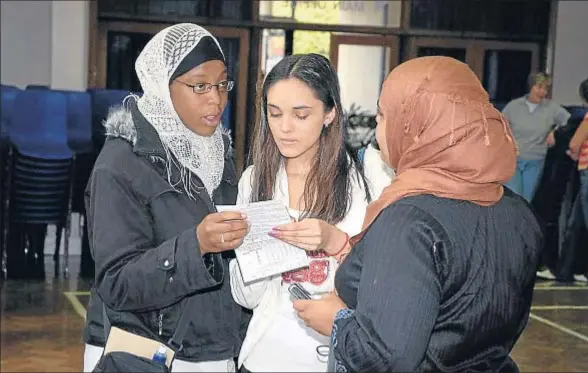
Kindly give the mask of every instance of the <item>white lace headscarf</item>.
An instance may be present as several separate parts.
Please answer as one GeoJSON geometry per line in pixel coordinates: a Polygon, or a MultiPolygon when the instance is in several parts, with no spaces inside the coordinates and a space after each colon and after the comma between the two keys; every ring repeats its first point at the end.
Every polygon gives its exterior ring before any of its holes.
{"type": "Polygon", "coordinates": [[[186,127],[176,112],[172,103],[169,86],[171,77],[184,58],[194,49],[205,36],[211,37],[218,46],[222,54],[222,49],[216,39],[205,29],[197,25],[188,23],[183,23],[168,27],[157,34],[148,42],[136,61],[135,69],[144,93],[137,101],[138,109],[157,132],[167,155],[167,168],[168,180],[175,189],[179,185],[190,198],[194,198],[192,191],[193,186],[191,178],[193,172],[202,181],[210,197],[221,182],[224,166],[224,142],[222,136],[222,128],[220,124],[212,136],[200,136],[186,127]],[[173,183],[171,176],[171,169],[173,165],[177,166],[181,176],[179,182],[173,183]],[[176,157],[177,162],[169,155],[170,151],[176,157]]]}

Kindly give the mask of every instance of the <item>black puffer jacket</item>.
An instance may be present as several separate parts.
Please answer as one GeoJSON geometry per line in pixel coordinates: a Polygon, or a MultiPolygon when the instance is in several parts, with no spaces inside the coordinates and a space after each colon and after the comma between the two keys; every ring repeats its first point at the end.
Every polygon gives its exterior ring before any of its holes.
{"type": "Polygon", "coordinates": [[[210,212],[216,211],[215,204],[235,204],[237,192],[237,175],[228,135],[224,136],[226,152],[224,174],[212,202],[198,177],[193,177],[195,201],[171,187],[166,175],[166,153],[155,130],[138,111],[135,103],[131,100],[130,110],[120,109],[111,112],[105,125],[108,138],[96,162],[86,192],[86,205],[90,245],[96,265],[95,285],[92,290],[84,336],[85,343],[104,346],[102,300],[107,306],[107,313],[113,325],[134,333],[165,342],[172,336],[186,299],[197,298],[197,308],[186,310],[195,316],[185,338],[183,350],[176,357],[190,361],[212,361],[232,358],[238,355],[249,315],[233,301],[230,289],[228,263],[234,252],[201,256],[195,228],[210,212]]]}

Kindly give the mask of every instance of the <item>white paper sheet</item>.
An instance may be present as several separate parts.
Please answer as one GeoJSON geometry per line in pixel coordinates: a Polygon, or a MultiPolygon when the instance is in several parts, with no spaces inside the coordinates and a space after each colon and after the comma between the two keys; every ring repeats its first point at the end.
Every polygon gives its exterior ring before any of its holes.
{"type": "Polygon", "coordinates": [[[227,205],[217,206],[217,211],[240,211],[246,213],[251,226],[249,232],[240,246],[235,251],[236,255],[243,277],[244,282],[247,283],[303,267],[308,266],[310,261],[304,250],[267,235],[273,227],[291,222],[286,206],[282,202],[273,200],[232,206],[227,205]]]}

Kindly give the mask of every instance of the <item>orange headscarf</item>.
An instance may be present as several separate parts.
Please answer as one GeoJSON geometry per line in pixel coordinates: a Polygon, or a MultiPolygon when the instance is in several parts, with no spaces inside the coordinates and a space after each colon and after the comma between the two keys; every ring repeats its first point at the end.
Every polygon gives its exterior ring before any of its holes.
{"type": "Polygon", "coordinates": [[[386,187],[379,198],[368,206],[363,226],[363,231],[352,239],[352,245],[361,239],[366,229],[387,206],[404,197],[423,194],[431,194],[439,197],[470,201],[477,204],[487,206],[498,202],[503,194],[503,183],[509,180],[514,174],[517,150],[509,126],[501,114],[490,104],[488,95],[477,77],[467,65],[449,57],[423,57],[410,60],[400,65],[390,73],[383,85],[379,101],[385,128],[387,148],[390,164],[396,171],[396,177],[390,185],[386,187]]]}

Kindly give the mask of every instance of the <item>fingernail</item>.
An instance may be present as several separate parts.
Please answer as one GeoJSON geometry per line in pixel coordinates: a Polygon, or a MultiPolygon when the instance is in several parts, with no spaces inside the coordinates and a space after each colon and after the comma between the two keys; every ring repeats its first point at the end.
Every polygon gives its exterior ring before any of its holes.
{"type": "Polygon", "coordinates": [[[244,219],[248,218],[246,217],[248,216],[244,213],[241,213],[241,217],[244,219]]]}
{"type": "Polygon", "coordinates": [[[271,231],[267,233],[269,234],[268,235],[275,238],[277,237],[277,234],[272,231],[271,231]]]}

